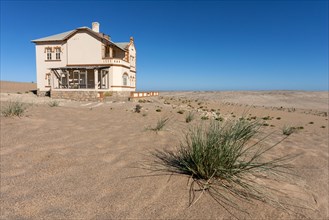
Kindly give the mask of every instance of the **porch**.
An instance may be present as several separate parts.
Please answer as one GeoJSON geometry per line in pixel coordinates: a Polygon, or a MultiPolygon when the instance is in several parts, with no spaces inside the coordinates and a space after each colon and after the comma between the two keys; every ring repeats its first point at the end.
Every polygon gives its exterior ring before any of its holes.
{"type": "Polygon", "coordinates": [[[57,90],[55,89],[66,90],[89,90],[87,89],[93,90],[104,89],[106,90],[110,88],[109,75],[109,66],[68,66],[64,67],[51,68],[50,76],[51,82],[51,88],[57,90]]]}

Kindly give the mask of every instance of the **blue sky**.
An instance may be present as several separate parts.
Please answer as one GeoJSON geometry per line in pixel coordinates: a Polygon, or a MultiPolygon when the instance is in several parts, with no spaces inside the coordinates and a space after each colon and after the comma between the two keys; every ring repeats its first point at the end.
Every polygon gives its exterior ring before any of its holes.
{"type": "Polygon", "coordinates": [[[35,59],[35,48],[31,40],[67,31],[83,26],[91,27],[93,21],[100,22],[100,31],[110,35],[115,42],[129,41],[130,36],[134,36],[137,52],[137,90],[275,90],[279,89],[292,90],[328,90],[328,1],[282,1],[131,1],[47,1],[1,1],[1,80],[32,82],[36,80],[35,59]]]}

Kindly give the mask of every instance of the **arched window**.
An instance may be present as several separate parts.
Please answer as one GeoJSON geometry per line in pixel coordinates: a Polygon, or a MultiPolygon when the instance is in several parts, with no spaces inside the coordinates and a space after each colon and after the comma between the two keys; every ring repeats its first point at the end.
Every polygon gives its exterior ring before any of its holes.
{"type": "Polygon", "coordinates": [[[125,73],[123,75],[123,86],[127,86],[128,84],[128,75],[129,74],[125,73]]]}

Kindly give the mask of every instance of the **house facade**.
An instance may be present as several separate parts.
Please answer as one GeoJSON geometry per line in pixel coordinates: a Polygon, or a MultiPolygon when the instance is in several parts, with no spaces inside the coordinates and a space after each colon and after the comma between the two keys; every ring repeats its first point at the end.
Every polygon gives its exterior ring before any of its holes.
{"type": "Polygon", "coordinates": [[[50,92],[51,97],[60,98],[66,98],[80,100],[96,99],[105,94],[115,94],[123,96],[129,96],[130,92],[136,91],[136,50],[133,37],[131,37],[129,42],[112,42],[110,36],[100,32],[100,26],[98,22],[92,22],[92,28],[84,27],[58,34],[38,39],[32,41],[36,47],[36,61],[37,83],[38,95],[44,95],[50,92]]]}

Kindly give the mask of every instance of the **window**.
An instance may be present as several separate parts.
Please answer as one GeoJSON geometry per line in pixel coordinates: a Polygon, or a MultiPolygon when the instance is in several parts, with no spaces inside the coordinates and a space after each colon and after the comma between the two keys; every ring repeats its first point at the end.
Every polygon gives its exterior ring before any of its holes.
{"type": "Polygon", "coordinates": [[[105,49],[105,58],[111,57],[110,56],[110,47],[106,46],[105,49]]]}
{"type": "Polygon", "coordinates": [[[60,55],[61,51],[60,48],[56,48],[55,51],[56,56],[56,60],[60,60],[60,55]]]}
{"type": "Polygon", "coordinates": [[[47,60],[52,60],[52,53],[51,48],[46,48],[47,60]]]}
{"type": "Polygon", "coordinates": [[[51,86],[51,76],[50,78],[51,74],[50,73],[46,73],[46,78],[45,76],[46,82],[47,80],[46,86],[49,86],[47,87],[51,86]]]}
{"type": "Polygon", "coordinates": [[[128,76],[129,75],[125,74],[123,76],[123,85],[126,86],[128,85],[128,76]]]}

